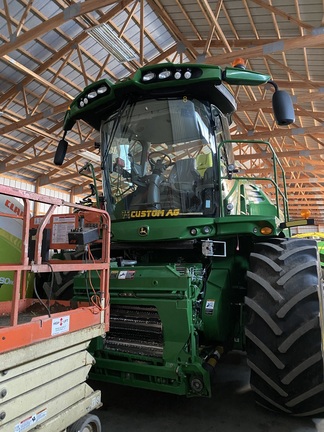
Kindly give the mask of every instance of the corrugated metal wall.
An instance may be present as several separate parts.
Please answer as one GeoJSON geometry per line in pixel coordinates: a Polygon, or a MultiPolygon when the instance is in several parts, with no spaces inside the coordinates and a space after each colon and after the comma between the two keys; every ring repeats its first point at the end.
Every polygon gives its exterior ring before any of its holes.
{"type": "MultiPolygon", "coordinates": [[[[36,187],[31,183],[26,182],[8,177],[0,177],[0,184],[15,188],[32,192],[36,192],[36,187]]],[[[39,193],[44,195],[48,197],[53,197],[61,199],[67,202],[70,202],[70,195],[59,190],[50,188],[40,187],[38,193],[39,193]]],[[[37,214],[40,215],[45,213],[48,207],[47,205],[40,203],[38,205],[37,214]]],[[[56,209],[54,213],[69,213],[70,211],[69,207],[65,206],[56,209]]],[[[34,213],[34,203],[31,203],[31,209],[34,213]]],[[[80,201],[81,197],[75,197],[76,201],[80,201]]]]}

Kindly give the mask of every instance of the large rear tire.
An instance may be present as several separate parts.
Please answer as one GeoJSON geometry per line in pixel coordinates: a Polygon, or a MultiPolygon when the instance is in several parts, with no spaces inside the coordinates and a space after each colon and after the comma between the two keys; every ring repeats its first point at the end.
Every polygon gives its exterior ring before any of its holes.
{"type": "Polygon", "coordinates": [[[248,365],[251,369],[251,387],[255,393],[257,403],[273,410],[304,416],[319,414],[324,412],[323,349],[323,296],[321,272],[316,242],[312,240],[296,239],[274,239],[268,242],[257,244],[251,256],[251,266],[248,274],[248,291],[246,302],[248,313],[246,327],[248,365]]]}

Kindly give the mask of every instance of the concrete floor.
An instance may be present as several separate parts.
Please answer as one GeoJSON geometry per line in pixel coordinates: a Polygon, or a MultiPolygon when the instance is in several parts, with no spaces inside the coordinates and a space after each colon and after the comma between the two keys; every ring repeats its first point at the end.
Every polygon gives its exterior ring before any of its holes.
{"type": "Polygon", "coordinates": [[[229,432],[324,432],[324,419],[301,418],[285,416],[267,411],[255,404],[248,382],[249,378],[249,372],[244,354],[232,353],[218,366],[212,398],[188,398],[167,394],[115,385],[91,382],[91,386],[102,391],[103,408],[93,413],[99,416],[102,421],[102,432],[229,432]]]}

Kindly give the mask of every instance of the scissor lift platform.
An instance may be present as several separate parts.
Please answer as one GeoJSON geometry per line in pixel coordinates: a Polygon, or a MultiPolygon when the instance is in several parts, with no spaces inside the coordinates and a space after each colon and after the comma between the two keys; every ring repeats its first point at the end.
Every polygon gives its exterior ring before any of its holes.
{"type": "MultiPolygon", "coordinates": [[[[101,431],[100,418],[90,413],[101,406],[101,395],[99,391],[95,391],[85,382],[94,360],[86,349],[93,338],[104,335],[109,328],[109,302],[108,283],[110,222],[108,214],[102,210],[67,203],[61,200],[15,189],[0,185],[0,193],[22,199],[24,203],[21,262],[17,264],[10,263],[0,264],[0,271],[14,271],[14,281],[12,301],[0,302],[0,430],[4,432],[41,431],[52,432],[101,431]],[[59,205],[77,208],[79,212],[90,212],[99,214],[102,248],[101,258],[90,261],[54,261],[43,262],[41,255],[42,238],[44,230],[55,210],[59,205]],[[68,301],[44,300],[41,307],[38,299],[26,298],[27,274],[36,273],[74,271],[92,271],[100,273],[100,294],[89,304],[72,303],[68,301]],[[32,262],[28,256],[28,244],[30,229],[30,201],[44,202],[50,206],[48,212],[42,217],[35,236],[35,251],[32,262]]],[[[10,217],[1,212],[0,217],[10,217]]]]}

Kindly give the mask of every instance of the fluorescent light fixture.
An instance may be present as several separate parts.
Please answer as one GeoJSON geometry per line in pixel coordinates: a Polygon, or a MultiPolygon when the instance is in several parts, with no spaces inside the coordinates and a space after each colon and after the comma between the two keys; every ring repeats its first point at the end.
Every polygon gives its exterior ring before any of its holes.
{"type": "Polygon", "coordinates": [[[87,33],[94,39],[104,48],[116,58],[120,63],[126,62],[132,60],[136,58],[135,54],[122,39],[119,38],[116,32],[111,29],[106,23],[103,23],[87,30],[87,33]]]}
{"type": "Polygon", "coordinates": [[[79,155],[88,160],[93,162],[100,163],[101,161],[101,157],[98,155],[89,151],[85,150],[84,150],[80,152],[79,155]]]}

